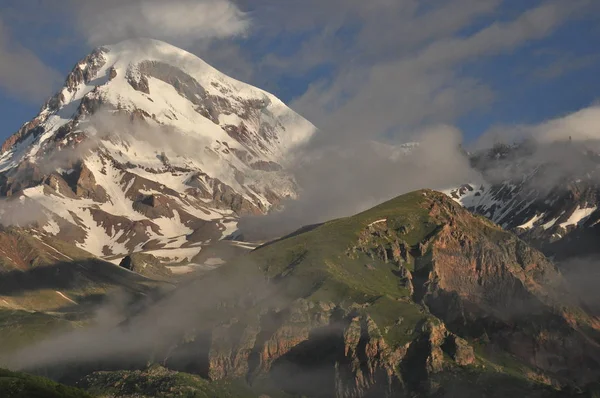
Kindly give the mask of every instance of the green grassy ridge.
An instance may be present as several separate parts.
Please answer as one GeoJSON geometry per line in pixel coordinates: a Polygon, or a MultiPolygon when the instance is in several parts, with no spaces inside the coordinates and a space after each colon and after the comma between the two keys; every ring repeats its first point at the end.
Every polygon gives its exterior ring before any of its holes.
{"type": "MultiPolygon", "coordinates": [[[[426,320],[441,322],[417,304],[411,301],[407,291],[398,284],[398,279],[392,272],[393,266],[359,253],[354,259],[347,255],[348,249],[356,243],[361,233],[373,222],[385,219],[388,229],[395,231],[402,240],[413,247],[431,237],[435,238],[436,231],[446,223],[448,212],[467,216],[455,219],[461,224],[457,227],[501,247],[503,242],[518,242],[518,238],[483,217],[472,216],[442,194],[427,190],[421,190],[401,196],[354,216],[330,221],[255,249],[249,256],[253,265],[272,279],[281,278],[280,283],[285,283],[286,278],[294,276],[293,294],[315,301],[330,301],[347,308],[357,304],[362,307],[360,312],[371,317],[379,328],[385,341],[394,349],[414,340],[419,332],[416,328],[426,320]],[[430,205],[434,202],[442,204],[440,217],[430,215],[430,205]],[[365,267],[368,262],[372,267],[365,267]]],[[[531,369],[515,360],[495,364],[480,350],[476,354],[479,364],[495,365],[494,373],[482,366],[472,372],[479,372],[482,377],[490,373],[505,375],[521,382],[523,388],[531,383],[523,378],[523,372],[531,369]]],[[[432,252],[427,251],[422,261],[432,252]]]]}
{"type": "Polygon", "coordinates": [[[3,398],[91,398],[94,396],[78,388],[63,385],[42,377],[0,369],[0,396],[3,398]]]}
{"type": "Polygon", "coordinates": [[[254,264],[270,279],[280,278],[279,283],[286,285],[285,291],[292,297],[302,297],[312,301],[334,302],[344,309],[357,304],[363,306],[363,312],[371,316],[382,331],[385,340],[393,347],[404,345],[412,339],[414,327],[430,317],[420,306],[410,301],[409,291],[399,283],[399,278],[394,273],[396,265],[372,258],[361,252],[349,257],[348,250],[357,243],[361,232],[373,222],[386,219],[389,229],[400,230],[403,226],[407,233],[400,234],[403,241],[412,246],[416,245],[436,230],[440,226],[432,220],[423,204],[423,195],[430,195],[432,191],[419,191],[401,196],[354,216],[330,221],[309,230],[255,249],[248,257],[250,264],[254,264]],[[404,319],[398,324],[399,317],[404,319]]]}
{"type": "MultiPolygon", "coordinates": [[[[372,258],[361,252],[349,256],[347,251],[357,243],[362,232],[373,222],[386,219],[386,228],[404,242],[414,248],[422,242],[435,237],[436,232],[446,223],[448,212],[464,213],[466,222],[461,219],[459,228],[472,232],[495,243],[518,239],[483,217],[471,217],[450,199],[440,193],[428,190],[422,190],[400,196],[354,216],[333,220],[261,246],[239,260],[219,268],[209,277],[216,281],[231,278],[257,278],[264,277],[279,284],[279,290],[285,293],[277,302],[283,308],[297,298],[303,298],[315,302],[331,302],[346,310],[356,305],[362,306],[362,312],[372,317],[382,332],[387,343],[394,348],[408,343],[414,336],[409,332],[424,321],[434,319],[421,306],[413,302],[407,289],[400,284],[398,276],[394,274],[396,265],[372,258]],[[441,204],[441,214],[437,216],[430,215],[431,204],[441,204]],[[397,324],[401,316],[402,322],[397,324]]],[[[432,252],[428,250],[423,257],[417,259],[424,263],[432,252]]],[[[250,307],[249,311],[255,319],[257,314],[250,307]]],[[[381,244],[386,243],[385,237],[381,237],[381,244]]],[[[407,268],[415,265],[406,263],[407,268]]]]}

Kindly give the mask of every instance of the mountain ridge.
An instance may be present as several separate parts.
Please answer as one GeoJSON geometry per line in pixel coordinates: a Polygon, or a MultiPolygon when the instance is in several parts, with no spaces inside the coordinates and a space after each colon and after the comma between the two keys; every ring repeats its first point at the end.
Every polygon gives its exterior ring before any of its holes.
{"type": "Polygon", "coordinates": [[[514,232],[546,253],[560,260],[565,260],[571,257],[599,254],[593,239],[598,236],[600,215],[599,207],[600,189],[599,171],[600,167],[600,149],[596,141],[573,142],[567,139],[549,142],[527,141],[510,145],[500,145],[471,155],[471,161],[475,169],[481,172],[482,180],[443,191],[469,210],[486,217],[514,232]]]}
{"type": "Polygon", "coordinates": [[[127,368],[143,368],[150,360],[168,369],[193,373],[211,381],[238,380],[267,395],[271,391],[315,397],[445,396],[454,390],[479,396],[502,397],[511,394],[536,397],[567,396],[594,383],[600,371],[600,322],[583,308],[554,264],[514,235],[482,217],[470,213],[441,192],[423,190],[401,196],[352,217],[333,220],[263,246],[208,273],[200,275],[143,309],[115,330],[77,334],[78,345],[89,341],[104,347],[103,339],[135,340],[127,345],[98,351],[61,346],[60,339],[34,346],[17,354],[17,362],[26,369],[28,360],[59,375],[63,365],[92,375],[86,380],[99,389],[104,381],[128,377],[122,372],[111,372],[118,357],[127,368]],[[159,340],[147,326],[162,320],[159,340]],[[106,359],[109,372],[98,372],[106,359]]]}

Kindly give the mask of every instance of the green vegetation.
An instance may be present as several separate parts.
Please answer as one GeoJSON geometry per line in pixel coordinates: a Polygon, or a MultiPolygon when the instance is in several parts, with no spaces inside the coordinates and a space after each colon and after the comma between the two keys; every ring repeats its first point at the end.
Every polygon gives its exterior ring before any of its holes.
{"type": "Polygon", "coordinates": [[[166,398],[176,397],[195,398],[255,398],[259,397],[241,382],[233,381],[220,381],[212,382],[190,374],[172,371],[158,365],[154,365],[143,371],[128,371],[96,372],[86,377],[81,383],[89,392],[101,396],[126,396],[166,398]]]}
{"type": "Polygon", "coordinates": [[[42,339],[53,333],[69,330],[75,327],[75,323],[67,320],[58,315],[54,315],[38,312],[30,312],[14,310],[0,310],[0,353],[6,354],[42,339]]]}
{"type": "MultiPolygon", "coordinates": [[[[379,258],[373,258],[362,252],[350,253],[350,249],[357,244],[362,233],[374,222],[381,222],[396,233],[401,240],[412,246],[416,246],[439,227],[428,214],[428,209],[423,207],[422,192],[415,192],[395,199],[355,216],[331,221],[311,230],[264,246],[254,251],[244,261],[258,265],[266,275],[284,285],[287,298],[303,297],[315,302],[332,302],[343,308],[349,308],[354,305],[363,305],[365,310],[384,331],[384,338],[393,346],[403,345],[411,339],[413,330],[419,322],[429,317],[421,307],[411,302],[409,290],[401,283],[397,273],[398,265],[379,258]]],[[[381,245],[386,243],[385,238],[381,237],[381,245]]],[[[373,244],[379,243],[376,235],[373,244]]],[[[242,268],[233,263],[232,268],[242,268]]],[[[408,269],[412,269],[412,264],[406,264],[408,269]]],[[[221,272],[230,272],[224,268],[221,272]]]]}
{"type": "Polygon", "coordinates": [[[392,348],[396,348],[405,344],[413,340],[417,331],[415,326],[426,317],[422,308],[412,303],[393,300],[388,297],[381,297],[374,302],[365,310],[382,331],[383,338],[391,344],[392,348]]]}
{"type": "Polygon", "coordinates": [[[71,387],[56,383],[46,378],[20,373],[0,369],[0,396],[3,398],[92,398],[92,395],[77,388],[71,387]]]}

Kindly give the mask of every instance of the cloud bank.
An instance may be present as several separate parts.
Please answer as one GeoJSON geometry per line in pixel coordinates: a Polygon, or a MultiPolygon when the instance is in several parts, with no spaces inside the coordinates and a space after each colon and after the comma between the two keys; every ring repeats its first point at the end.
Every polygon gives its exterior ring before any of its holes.
{"type": "Polygon", "coordinates": [[[548,144],[554,142],[571,140],[575,142],[587,142],[600,141],[600,105],[593,105],[588,107],[564,116],[560,117],[538,124],[529,125],[499,126],[494,126],[479,137],[472,147],[476,150],[485,148],[489,148],[498,143],[508,144],[525,140],[532,140],[538,143],[544,143],[548,144]]]}
{"type": "Polygon", "coordinates": [[[535,5],[508,19],[485,19],[496,14],[501,2],[492,0],[476,1],[465,0],[443,1],[432,9],[410,1],[391,2],[382,0],[371,2],[330,3],[295,10],[294,22],[283,27],[276,16],[290,10],[285,6],[272,4],[263,16],[257,9],[255,17],[270,21],[261,25],[265,35],[277,32],[296,34],[325,26],[319,35],[313,35],[290,55],[273,54],[261,65],[269,70],[289,67],[297,74],[306,73],[316,66],[329,65],[334,72],[309,86],[305,93],[292,102],[291,106],[317,125],[321,131],[297,156],[293,171],[303,190],[298,201],[284,203],[284,209],[261,219],[251,217],[239,223],[245,236],[265,238],[283,234],[305,225],[355,213],[398,195],[420,188],[442,189],[481,178],[471,168],[460,146],[462,133],[454,127],[463,116],[492,105],[496,94],[486,81],[462,72],[471,63],[503,54],[550,35],[570,19],[578,16],[590,5],[588,1],[550,1],[535,5]],[[405,156],[391,156],[402,150],[401,143],[420,141],[420,146],[405,156]],[[317,11],[332,18],[326,20],[317,11]],[[352,38],[345,41],[344,35],[352,38]]]}
{"type": "Polygon", "coordinates": [[[229,0],[174,0],[170,1],[154,0],[106,0],[102,1],[90,0],[77,1],[73,3],[76,15],[77,27],[91,45],[99,45],[112,43],[126,39],[140,37],[149,37],[164,40],[174,44],[184,46],[199,40],[219,39],[242,35],[249,29],[249,20],[236,4],[229,0]]]}
{"type": "Polygon", "coordinates": [[[477,177],[477,173],[471,169],[468,159],[460,149],[461,135],[457,129],[447,126],[437,126],[418,132],[419,145],[392,145],[368,140],[321,146],[307,150],[298,156],[291,169],[301,188],[299,199],[284,201],[282,210],[276,210],[265,216],[243,218],[238,226],[246,239],[268,239],[287,234],[302,226],[327,221],[331,219],[356,214],[401,194],[424,188],[436,188],[441,189],[458,185],[477,177]]]}

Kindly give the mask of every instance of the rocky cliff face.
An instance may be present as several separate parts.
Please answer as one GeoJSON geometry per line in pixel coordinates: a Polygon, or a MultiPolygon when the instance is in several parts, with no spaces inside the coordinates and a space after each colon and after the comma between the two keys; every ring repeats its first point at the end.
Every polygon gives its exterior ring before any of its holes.
{"type": "MultiPolygon", "coordinates": [[[[162,42],[151,40],[131,40],[114,45],[98,48],[75,65],[62,90],[45,104],[37,117],[27,123],[3,144],[0,156],[0,194],[11,199],[11,203],[18,204],[26,198],[40,210],[38,231],[78,245],[93,254],[118,263],[122,257],[133,252],[148,251],[169,262],[192,261],[204,244],[234,233],[239,215],[262,214],[283,198],[296,196],[297,188],[292,177],[284,170],[291,149],[310,138],[315,128],[270,94],[225,76],[191,54],[162,42]]],[[[29,213],[30,206],[16,206],[18,212],[29,213]]]]}
{"type": "Polygon", "coordinates": [[[441,228],[431,249],[431,267],[415,270],[422,275],[427,274],[424,299],[432,313],[439,317],[452,329],[466,337],[490,339],[493,344],[509,352],[521,360],[543,371],[584,384],[593,381],[597,376],[600,353],[598,342],[594,341],[599,325],[598,320],[582,312],[579,303],[556,267],[539,252],[517,238],[491,226],[487,231],[477,231],[470,227],[471,218],[459,213],[441,228]],[[596,364],[582,369],[578,367],[579,363],[596,364]],[[565,351],[557,347],[571,347],[565,351]]]}
{"type": "Polygon", "coordinates": [[[585,312],[575,298],[557,268],[538,251],[482,217],[472,215],[443,194],[431,191],[421,191],[403,196],[353,217],[333,221],[256,249],[242,261],[228,264],[195,281],[194,291],[210,291],[217,283],[232,290],[212,298],[197,309],[198,323],[188,324],[184,339],[154,356],[169,368],[196,373],[213,380],[241,379],[252,386],[314,397],[443,396],[459,386],[465,394],[483,394],[492,384],[495,388],[484,396],[505,396],[512,393],[551,397],[567,386],[585,386],[597,379],[600,371],[599,321],[585,312]]]}

